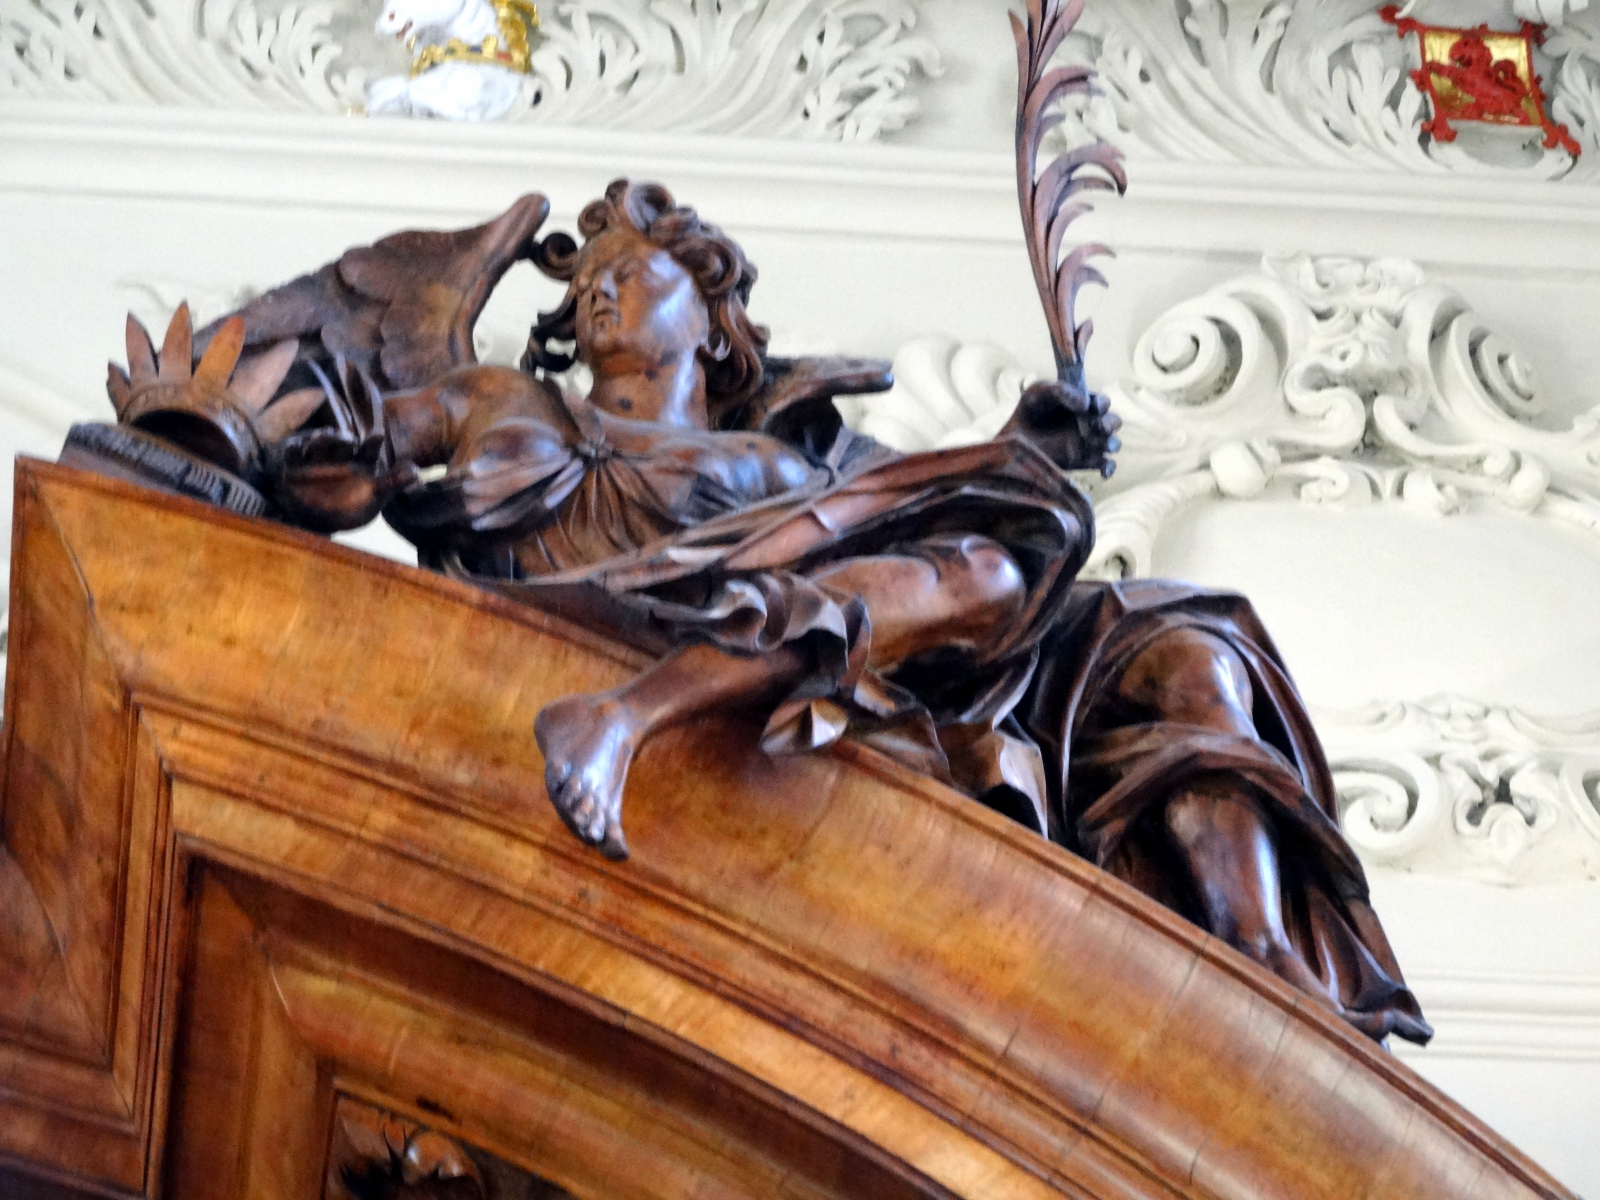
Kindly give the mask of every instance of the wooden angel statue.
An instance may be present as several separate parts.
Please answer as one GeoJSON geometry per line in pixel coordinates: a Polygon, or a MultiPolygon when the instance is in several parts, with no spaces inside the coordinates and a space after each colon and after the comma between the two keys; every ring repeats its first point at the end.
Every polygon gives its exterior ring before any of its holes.
{"type": "Polygon", "coordinates": [[[902,456],[844,427],[831,398],[890,386],[887,364],[856,360],[776,360],[749,309],[758,274],[735,241],[657,185],[617,181],[581,214],[580,237],[538,237],[548,206],[534,195],[477,230],[396,234],[267,294],[195,338],[196,356],[225,338],[252,380],[269,357],[291,416],[326,396],[305,426],[265,447],[248,470],[274,512],[304,527],[331,532],[383,517],[417,546],[421,562],[590,625],[656,654],[656,664],[619,689],[555,702],[537,720],[548,797],[575,836],[617,860],[627,856],[622,802],[637,750],[658,731],[718,711],[759,713],[769,753],[812,753],[845,736],[862,740],[1035,829],[1171,907],[1377,1038],[1430,1036],[1370,905],[1362,868],[1338,830],[1332,778],[1306,712],[1270,639],[1245,599],[1169,582],[1087,583],[1075,579],[1094,542],[1093,508],[1066,472],[1109,468],[1119,422],[1082,381],[1087,329],[1071,313],[1092,247],[1057,258],[1083,188],[1123,186],[1116,154],[1099,145],[1034,171],[1051,101],[1090,84],[1088,72],[1047,67],[1077,8],[1034,0],[1017,33],[1022,64],[1019,179],[1038,283],[1052,317],[1060,379],[1032,387],[998,438],[967,448],[902,456]],[[537,318],[520,369],[476,364],[471,326],[504,270],[524,258],[568,286],[560,305],[537,318]],[[591,370],[594,385],[581,397],[559,385],[574,356],[591,370]]]}

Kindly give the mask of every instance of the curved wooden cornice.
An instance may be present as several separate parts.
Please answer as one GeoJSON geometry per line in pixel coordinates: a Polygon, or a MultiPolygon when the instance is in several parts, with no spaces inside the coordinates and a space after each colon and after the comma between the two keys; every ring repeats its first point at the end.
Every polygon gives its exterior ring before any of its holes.
{"type": "Polygon", "coordinates": [[[1551,1179],[1398,1062],[1241,958],[1094,869],[960,797],[863,751],[777,762],[759,754],[752,729],[714,721],[661,738],[637,762],[627,804],[633,860],[618,867],[577,846],[546,804],[531,722],[547,700],[617,682],[638,663],[626,652],[495,597],[302,535],[66,468],[18,464],[0,923],[0,1179],[143,1196],[321,1196],[335,1113],[366,1105],[587,1196],[1350,1197],[1565,1196],[1551,1179]]]}

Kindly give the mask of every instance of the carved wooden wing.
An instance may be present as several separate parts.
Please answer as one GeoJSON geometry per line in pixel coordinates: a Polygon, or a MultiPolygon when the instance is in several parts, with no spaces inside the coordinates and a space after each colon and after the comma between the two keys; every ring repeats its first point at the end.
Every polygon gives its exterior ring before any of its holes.
{"type": "MultiPolygon", "coordinates": [[[[348,368],[386,392],[420,387],[456,366],[474,363],[473,328],[494,288],[514,262],[533,257],[535,236],[548,216],[549,202],[542,194],[531,194],[518,199],[506,212],[484,225],[457,231],[405,231],[347,252],[336,261],[269,292],[237,310],[244,321],[246,356],[291,338],[300,339],[300,364],[313,378],[291,375],[292,387],[315,381],[318,374],[342,380],[348,368]]],[[[194,352],[201,355],[229,318],[223,317],[199,332],[194,352]]]]}

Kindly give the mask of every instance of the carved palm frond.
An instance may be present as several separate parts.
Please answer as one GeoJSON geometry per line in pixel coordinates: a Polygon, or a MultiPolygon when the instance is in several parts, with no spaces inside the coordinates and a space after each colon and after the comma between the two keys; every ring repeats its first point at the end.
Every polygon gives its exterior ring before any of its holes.
{"type": "Polygon", "coordinates": [[[224,323],[212,337],[198,363],[193,362],[193,328],[187,303],[174,313],[158,355],[147,329],[130,313],[126,327],[128,369],[109,363],[107,390],[120,422],[165,438],[233,473],[250,473],[263,445],[277,440],[303,425],[327,399],[321,389],[305,389],[273,399],[296,358],[297,342],[288,339],[241,361],[245,337],[244,322],[237,316],[224,323]]]}
{"type": "Polygon", "coordinates": [[[1011,19],[1018,52],[1019,82],[1016,141],[1019,198],[1033,272],[1049,325],[1060,379],[1081,383],[1082,363],[1092,331],[1092,322],[1077,323],[1075,308],[1077,294],[1085,284],[1106,282],[1091,260],[1112,251],[1100,244],[1076,246],[1063,257],[1062,248],[1070,225],[1090,209],[1089,194],[1095,191],[1125,192],[1127,180],[1120,151],[1103,140],[1069,150],[1040,170],[1038,161],[1046,136],[1064,120],[1059,104],[1071,95],[1086,96],[1097,91],[1093,68],[1073,65],[1050,67],[1059,49],[1081,16],[1085,0],[1027,0],[1027,23],[1013,13],[1011,19]]]}

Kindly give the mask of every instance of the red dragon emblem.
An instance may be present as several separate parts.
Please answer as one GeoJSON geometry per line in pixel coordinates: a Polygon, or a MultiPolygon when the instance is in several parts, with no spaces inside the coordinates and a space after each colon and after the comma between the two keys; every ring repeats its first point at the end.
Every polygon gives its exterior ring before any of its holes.
{"type": "Polygon", "coordinates": [[[1546,149],[1563,148],[1577,158],[1582,150],[1565,125],[1549,117],[1541,79],[1533,70],[1533,48],[1542,42],[1543,27],[1526,21],[1516,33],[1492,32],[1486,24],[1473,29],[1432,27],[1399,15],[1398,6],[1388,5],[1378,14],[1404,37],[1416,33],[1420,42],[1422,66],[1411,73],[1414,81],[1431,100],[1433,115],[1421,128],[1440,142],[1453,142],[1458,134],[1453,123],[1467,121],[1542,129],[1546,149]]]}

